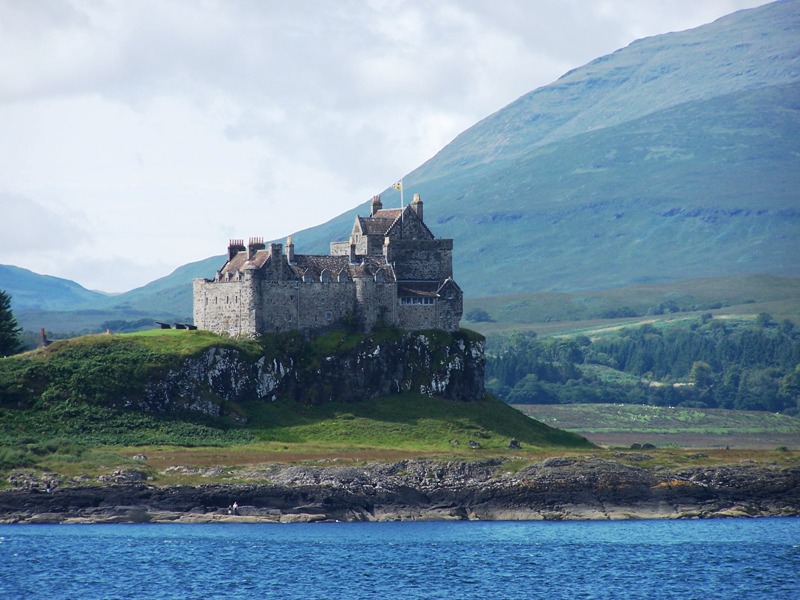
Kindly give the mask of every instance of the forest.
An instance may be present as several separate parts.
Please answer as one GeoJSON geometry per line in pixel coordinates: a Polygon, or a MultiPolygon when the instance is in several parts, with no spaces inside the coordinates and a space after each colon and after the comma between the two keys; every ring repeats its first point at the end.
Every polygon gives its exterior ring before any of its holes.
{"type": "Polygon", "coordinates": [[[604,334],[593,339],[583,335],[541,339],[534,333],[516,333],[501,339],[491,339],[487,345],[486,388],[509,404],[617,403],[771,411],[800,415],[800,329],[792,321],[775,322],[769,314],[760,313],[755,321],[714,318],[709,313],[689,323],[668,326],[642,325],[604,334]]]}

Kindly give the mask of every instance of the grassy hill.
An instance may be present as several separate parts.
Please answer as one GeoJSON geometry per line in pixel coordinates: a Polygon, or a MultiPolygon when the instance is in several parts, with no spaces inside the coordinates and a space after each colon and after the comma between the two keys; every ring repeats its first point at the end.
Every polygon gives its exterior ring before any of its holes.
{"type": "MultiPolygon", "coordinates": [[[[229,347],[248,354],[259,354],[261,346],[256,341],[233,341],[207,332],[170,330],[136,334],[88,336],[54,343],[46,349],[0,360],[0,469],[40,464],[43,457],[59,454],[79,454],[100,446],[256,446],[304,453],[367,450],[394,450],[415,453],[474,453],[467,442],[474,440],[489,452],[510,452],[506,447],[513,437],[528,447],[590,448],[590,444],[580,437],[544,425],[529,419],[493,397],[470,403],[445,400],[411,393],[358,403],[326,403],[315,407],[287,400],[273,402],[246,400],[227,407],[230,417],[213,417],[197,412],[171,414],[138,412],[117,408],[120,393],[128,397],[143,389],[147,380],[210,348],[229,347]]],[[[315,350],[324,354],[324,339],[315,350]]]]}

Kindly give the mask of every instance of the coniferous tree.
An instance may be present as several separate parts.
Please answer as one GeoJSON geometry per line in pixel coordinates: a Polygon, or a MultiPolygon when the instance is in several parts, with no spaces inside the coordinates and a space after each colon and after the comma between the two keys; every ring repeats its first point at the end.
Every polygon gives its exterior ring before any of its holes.
{"type": "Polygon", "coordinates": [[[21,330],[11,310],[11,297],[4,291],[0,289],[0,357],[10,355],[18,352],[21,348],[21,341],[19,335],[21,330]]]}

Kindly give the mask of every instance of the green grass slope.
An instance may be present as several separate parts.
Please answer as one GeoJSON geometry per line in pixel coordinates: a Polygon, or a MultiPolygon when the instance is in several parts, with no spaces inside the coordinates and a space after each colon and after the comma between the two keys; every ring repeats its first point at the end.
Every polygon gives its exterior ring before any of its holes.
{"type": "MultiPolygon", "coordinates": [[[[248,419],[216,418],[197,413],[158,415],[119,409],[114,399],[136,393],[148,379],[211,347],[230,346],[256,358],[262,349],[256,341],[236,341],[199,331],[160,330],[138,334],[89,336],[58,342],[43,350],[0,360],[0,445],[9,457],[5,463],[19,466],[40,450],[46,455],[47,444],[59,449],[64,437],[81,448],[109,445],[142,445],[223,446],[263,443],[291,444],[295,447],[390,448],[415,452],[468,451],[470,440],[478,441],[485,449],[504,450],[513,437],[529,447],[592,447],[582,438],[532,421],[493,397],[472,404],[408,394],[359,403],[328,403],[313,407],[287,400],[274,402],[246,401],[236,406],[235,414],[248,419]]],[[[324,352],[325,340],[311,347],[324,352]]]]}

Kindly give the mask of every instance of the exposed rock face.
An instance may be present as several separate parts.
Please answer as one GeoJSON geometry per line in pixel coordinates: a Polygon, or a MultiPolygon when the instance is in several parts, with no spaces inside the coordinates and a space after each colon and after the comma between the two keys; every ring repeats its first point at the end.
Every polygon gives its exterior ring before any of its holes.
{"type": "Polygon", "coordinates": [[[513,473],[502,460],[440,462],[421,460],[371,464],[364,466],[308,466],[266,465],[245,469],[227,469],[235,478],[253,481],[248,484],[161,488],[146,484],[133,477],[112,477],[115,483],[100,487],[56,487],[49,492],[17,474],[10,489],[0,492],[0,522],[144,522],[245,520],[271,522],[442,519],[551,519],[703,518],[733,516],[800,516],[800,467],[759,466],[754,464],[650,470],[598,458],[551,458],[513,473]],[[239,506],[237,515],[229,515],[226,508],[236,501],[239,506]]]}
{"type": "Polygon", "coordinates": [[[409,391],[463,401],[476,401],[484,397],[484,371],[485,363],[483,341],[459,332],[447,333],[437,331],[400,334],[382,342],[366,337],[354,347],[345,349],[338,348],[324,355],[312,356],[308,344],[303,343],[272,356],[252,357],[234,348],[214,347],[195,357],[186,359],[176,368],[150,378],[143,397],[128,401],[127,406],[154,412],[166,412],[174,410],[192,410],[215,416],[222,414],[222,404],[249,399],[274,400],[282,396],[311,404],[333,401],[361,401],[409,391]]]}

